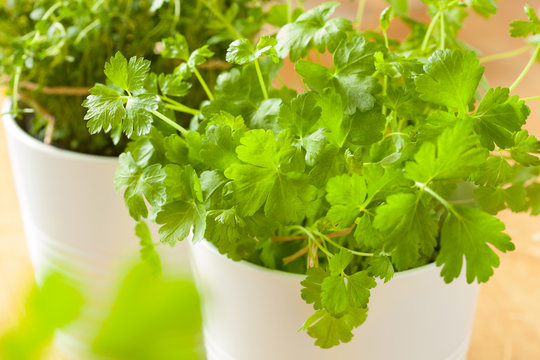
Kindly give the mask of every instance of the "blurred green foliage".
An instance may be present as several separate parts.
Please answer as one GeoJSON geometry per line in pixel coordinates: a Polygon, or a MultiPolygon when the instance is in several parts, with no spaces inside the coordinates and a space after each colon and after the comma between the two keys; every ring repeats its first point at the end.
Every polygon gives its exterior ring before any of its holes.
{"type": "MultiPolygon", "coordinates": [[[[156,275],[151,267],[143,262],[133,267],[124,279],[120,287],[111,310],[92,344],[85,344],[93,349],[93,354],[111,359],[124,360],[193,360],[204,359],[204,353],[201,328],[200,300],[194,284],[189,278],[164,278],[156,275]]],[[[41,360],[45,350],[51,343],[55,330],[63,328],[77,318],[84,302],[79,292],[59,274],[54,274],[47,277],[41,286],[35,285],[26,300],[25,310],[17,326],[4,335],[0,335],[0,359],[11,360],[41,360]]]]}

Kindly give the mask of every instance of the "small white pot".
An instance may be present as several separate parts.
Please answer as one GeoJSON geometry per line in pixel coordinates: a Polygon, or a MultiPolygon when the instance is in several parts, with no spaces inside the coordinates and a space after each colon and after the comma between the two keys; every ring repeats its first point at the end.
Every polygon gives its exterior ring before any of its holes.
{"type": "MultiPolygon", "coordinates": [[[[118,162],[117,158],[83,154],[64,150],[43,144],[23,131],[10,115],[5,115],[3,119],[11,162],[29,253],[38,283],[52,270],[61,273],[83,293],[86,301],[80,318],[64,331],[60,332],[58,338],[62,339],[58,345],[72,354],[68,359],[80,359],[91,358],[87,351],[95,331],[107,313],[119,279],[128,264],[137,258],[140,246],[134,231],[135,222],[130,218],[123,202],[122,195],[115,191],[113,180],[118,162]]],[[[165,267],[189,271],[189,265],[186,245],[179,245],[173,249],[159,249],[163,256],[173,258],[174,265],[165,267]]],[[[3,112],[9,111],[11,105],[6,101],[3,105],[3,112]]],[[[154,241],[158,241],[153,227],[154,241]]]]}
{"type": "Polygon", "coordinates": [[[193,246],[192,252],[195,278],[203,296],[204,331],[208,360],[296,360],[300,359],[321,360],[353,359],[376,360],[465,360],[468,349],[479,285],[468,285],[463,277],[450,284],[445,284],[439,274],[440,270],[433,264],[398,273],[386,284],[379,282],[370,297],[368,317],[365,323],[355,330],[352,341],[330,349],[320,349],[314,345],[314,340],[304,332],[298,330],[313,311],[312,306],[305,303],[300,296],[301,287],[300,283],[306,276],[271,270],[242,261],[234,262],[219,253],[211,243],[204,241],[193,246]]]}

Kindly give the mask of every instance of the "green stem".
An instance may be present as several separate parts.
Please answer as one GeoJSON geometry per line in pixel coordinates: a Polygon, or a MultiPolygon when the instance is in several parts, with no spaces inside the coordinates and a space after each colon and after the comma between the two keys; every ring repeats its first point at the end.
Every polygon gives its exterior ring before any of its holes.
{"type": "Polygon", "coordinates": [[[15,74],[13,78],[12,97],[12,110],[14,114],[17,114],[18,110],[18,94],[20,78],[22,70],[22,66],[17,66],[16,69],[15,74]]]}
{"type": "Polygon", "coordinates": [[[162,120],[166,123],[174,128],[179,131],[182,135],[186,135],[188,132],[186,129],[181,126],[171,119],[157,111],[151,111],[151,113],[162,120]]]}
{"type": "Polygon", "coordinates": [[[59,2],[54,5],[50,7],[42,17],[41,20],[45,20],[49,18],[54,12],[56,10],[61,6],[63,5],[63,2],[59,2]]]}
{"type": "Polygon", "coordinates": [[[442,15],[440,19],[440,29],[441,35],[440,49],[443,50],[445,49],[446,34],[445,29],[445,23],[444,10],[441,11],[442,15]]]}
{"type": "Polygon", "coordinates": [[[215,8],[216,7],[212,4],[211,4],[209,0],[201,0],[201,1],[223,24],[237,39],[241,39],[244,38],[229,21],[222,13],[219,9],[215,8]]]}
{"type": "Polygon", "coordinates": [[[77,36],[74,43],[75,45],[79,44],[81,40],[83,40],[90,31],[100,24],[100,21],[97,19],[95,20],[84,28],[77,36]]]}
{"type": "Polygon", "coordinates": [[[429,40],[437,22],[442,13],[440,10],[432,19],[424,38],[421,47],[421,51],[425,53],[429,40]]]}
{"type": "Polygon", "coordinates": [[[388,36],[386,30],[381,31],[383,32],[384,39],[385,45],[386,48],[389,49],[389,41],[388,36]]]}
{"type": "Polygon", "coordinates": [[[519,55],[532,49],[534,48],[529,45],[522,47],[514,50],[497,54],[486,56],[479,59],[480,63],[484,63],[492,61],[510,58],[519,55]]]}
{"type": "Polygon", "coordinates": [[[356,17],[356,27],[359,32],[361,27],[364,12],[366,1],[367,0],[359,0],[356,17]]]}
{"type": "Polygon", "coordinates": [[[334,255],[328,251],[322,244],[318,242],[312,232],[305,228],[301,226],[292,226],[291,229],[296,229],[308,236],[309,239],[329,258],[330,258],[334,255]]]}
{"type": "Polygon", "coordinates": [[[324,237],[324,240],[327,241],[334,246],[340,249],[342,249],[351,253],[358,256],[371,257],[375,255],[372,253],[368,253],[360,252],[353,250],[347,248],[330,239],[330,238],[318,233],[319,236],[324,237]]]}
{"type": "Polygon", "coordinates": [[[292,11],[293,13],[292,4],[292,0],[287,0],[287,22],[290,23],[292,22],[292,11]]]}
{"type": "Polygon", "coordinates": [[[264,81],[260,67],[258,60],[255,60],[254,63],[258,78],[265,100],[268,100],[269,98],[265,82],[264,81]]]}
{"type": "Polygon", "coordinates": [[[450,211],[451,211],[451,207],[452,205],[438,194],[430,188],[425,184],[419,182],[415,182],[415,185],[421,189],[422,191],[426,191],[428,193],[436,199],[442,204],[450,211]]]}
{"type": "Polygon", "coordinates": [[[525,68],[516,80],[510,87],[510,91],[514,90],[521,81],[526,75],[536,60],[538,56],[540,53],[540,45],[538,45],[535,50],[526,67],[525,68]]]}
{"type": "Polygon", "coordinates": [[[523,98],[522,100],[526,102],[536,100],[540,100],[540,96],[535,96],[533,97],[523,98]]]}
{"type": "Polygon", "coordinates": [[[172,99],[167,97],[163,95],[159,97],[164,101],[168,103],[169,104],[164,104],[168,107],[174,110],[194,115],[196,116],[201,115],[200,111],[196,109],[191,108],[172,99]]]}
{"type": "Polygon", "coordinates": [[[214,97],[207,84],[202,77],[198,70],[195,67],[194,72],[199,82],[203,88],[207,96],[210,100],[214,100],[214,97]]]}

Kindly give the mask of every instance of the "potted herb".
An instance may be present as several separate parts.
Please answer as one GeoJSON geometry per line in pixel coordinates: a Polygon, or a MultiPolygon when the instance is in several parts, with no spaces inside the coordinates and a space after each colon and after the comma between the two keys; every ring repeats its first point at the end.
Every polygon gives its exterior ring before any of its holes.
{"type": "MultiPolygon", "coordinates": [[[[540,143],[522,128],[530,112],[525,100],[510,94],[538,57],[540,46],[534,37],[531,42],[532,59],[510,88],[489,88],[482,82],[484,70],[476,54],[456,37],[469,5],[456,1],[425,1],[432,18],[428,25],[401,15],[412,32],[403,42],[388,37],[387,32],[394,15],[391,6],[381,14],[379,31],[357,32],[348,19],[330,17],[339,3],[326,3],[296,16],[290,7],[283,13],[284,23],[275,36],[264,36],[254,43],[238,34],[227,50],[227,61],[237,66],[220,74],[207,99],[196,109],[180,104],[177,111],[194,114],[189,130],[156,109],[162,90],[142,83],[131,87],[130,78],[151,78],[145,69],[134,68],[140,59],[127,60],[118,54],[106,66],[115,70],[108,78],[120,89],[111,97],[112,87],[96,86],[84,103],[89,109],[89,128],[110,130],[111,114],[127,111],[121,100],[135,101],[178,132],[169,136],[143,122],[145,135],[131,137],[133,141],[121,156],[115,180],[118,189],[125,190],[126,205],[134,218],[149,217],[159,224],[161,241],[172,244],[191,236],[197,277],[204,297],[206,347],[209,359],[341,358],[360,357],[370,359],[463,359],[467,353],[478,284],[489,280],[500,261],[495,249],[505,253],[515,248],[502,222],[494,216],[502,208],[527,212],[536,201],[540,143]],[[289,57],[306,88],[300,93],[284,86],[274,88],[283,59],[289,57]],[[332,53],[332,65],[326,66],[315,60],[318,51],[332,53]]],[[[530,7],[525,9],[530,20],[513,22],[511,36],[524,36],[540,33],[538,17],[530,7]]],[[[179,37],[168,45],[185,63],[177,78],[182,81],[192,68],[184,41],[179,37]]],[[[472,1],[472,9],[487,17],[497,11],[494,3],[472,1]]]]}
{"type": "MultiPolygon", "coordinates": [[[[171,108],[178,96],[189,94],[184,100],[197,105],[205,94],[204,88],[198,84],[179,83],[171,73],[179,65],[177,60],[158,55],[163,45],[162,40],[182,31],[191,48],[197,49],[208,41],[211,45],[198,52],[211,60],[192,74],[193,80],[202,75],[211,88],[220,68],[230,66],[223,60],[231,34],[200,0],[174,1],[127,0],[117,1],[57,0],[2,2],[0,6],[0,61],[2,86],[8,87],[10,98],[2,106],[3,120],[7,135],[11,161],[31,258],[37,279],[41,282],[50,268],[61,272],[80,288],[91,300],[84,307],[82,319],[88,323],[96,323],[96,314],[104,314],[103,306],[118,270],[138,252],[137,239],[133,230],[134,222],[125,212],[121,196],[114,189],[113,180],[118,161],[116,156],[125,148],[126,140],[117,126],[113,135],[90,136],[85,123],[86,110],[80,105],[93,83],[106,81],[102,64],[119,49],[127,56],[143,56],[152,60],[152,71],[162,75],[154,79],[165,92],[168,102],[160,105],[160,111],[174,117],[171,108]]],[[[227,1],[217,6],[241,33],[248,38],[258,31],[263,10],[247,1],[227,1]]],[[[137,104],[130,103],[126,120],[150,123],[153,115],[136,113],[137,104]]],[[[71,344],[73,336],[87,345],[91,330],[66,330],[71,344]]],[[[188,271],[187,260],[179,257],[183,252],[175,252],[175,266],[188,271]]],[[[136,231],[144,240],[147,230],[140,224],[136,231]]],[[[178,121],[185,122],[190,118],[178,116],[178,121]]],[[[130,132],[128,125],[122,130],[130,132]]]]}

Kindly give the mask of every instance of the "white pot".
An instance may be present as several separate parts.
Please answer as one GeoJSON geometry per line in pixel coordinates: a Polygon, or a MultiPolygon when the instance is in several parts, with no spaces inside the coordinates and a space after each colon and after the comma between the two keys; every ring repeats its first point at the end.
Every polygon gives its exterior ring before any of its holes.
{"type": "Polygon", "coordinates": [[[352,341],[324,351],[314,345],[314,340],[304,332],[298,330],[313,311],[312,306],[305,303],[300,297],[301,283],[305,276],[271,270],[245,262],[234,262],[217,252],[214,246],[205,241],[193,246],[192,251],[195,277],[204,299],[203,307],[204,331],[208,360],[296,360],[300,359],[321,360],[354,359],[375,360],[462,360],[466,358],[471,332],[479,285],[467,285],[463,277],[450,284],[445,284],[439,274],[440,270],[433,263],[413,270],[397,273],[391,281],[385,284],[379,283],[370,296],[368,317],[365,323],[355,330],[352,341]]]}
{"type": "MultiPolygon", "coordinates": [[[[113,180],[118,161],[115,157],[96,156],[67,151],[43,144],[23,131],[10,115],[5,115],[3,119],[13,173],[27,241],[27,246],[38,284],[50,270],[60,272],[84,294],[86,302],[81,317],[66,330],[59,333],[60,347],[73,354],[68,359],[80,359],[91,358],[87,350],[97,327],[107,314],[118,280],[126,266],[138,257],[140,246],[134,232],[134,222],[129,216],[121,195],[114,190],[113,180]]],[[[163,256],[173,258],[174,265],[163,267],[189,271],[186,244],[170,249],[159,249],[163,256]]],[[[11,105],[5,101],[2,112],[7,112],[11,105]]],[[[153,227],[154,241],[158,240],[153,227]]]]}

